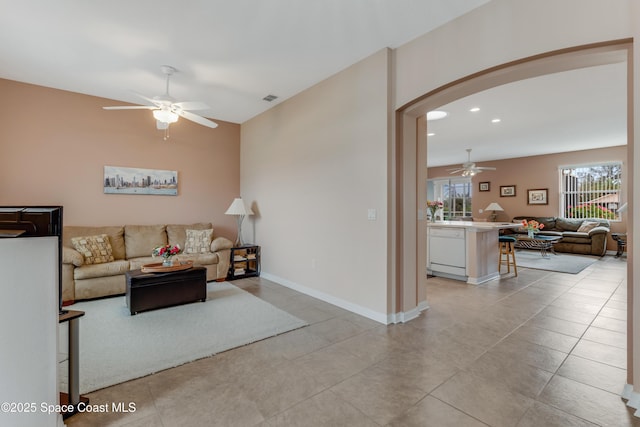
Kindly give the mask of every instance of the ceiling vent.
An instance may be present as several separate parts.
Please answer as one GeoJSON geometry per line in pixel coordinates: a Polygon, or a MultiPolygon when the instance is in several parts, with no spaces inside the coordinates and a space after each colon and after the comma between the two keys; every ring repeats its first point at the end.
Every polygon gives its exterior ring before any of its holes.
{"type": "Polygon", "coordinates": [[[274,100],[278,98],[278,96],[271,94],[270,94],[266,96],[262,99],[268,102],[272,102],[274,100]]]}

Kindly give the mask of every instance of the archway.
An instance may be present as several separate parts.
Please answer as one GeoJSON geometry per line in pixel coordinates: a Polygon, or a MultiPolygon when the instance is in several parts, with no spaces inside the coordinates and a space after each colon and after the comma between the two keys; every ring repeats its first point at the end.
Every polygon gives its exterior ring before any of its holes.
{"type": "MultiPolygon", "coordinates": [[[[473,74],[440,87],[416,99],[396,111],[396,134],[394,155],[395,183],[392,190],[396,228],[392,232],[394,236],[393,258],[395,311],[405,320],[416,317],[420,310],[427,308],[426,281],[426,221],[418,217],[419,207],[426,205],[426,161],[427,155],[426,112],[471,94],[516,81],[568,70],[625,61],[627,65],[627,83],[628,105],[633,106],[632,39],[623,39],[553,51],[504,64],[473,74]]],[[[627,175],[629,204],[633,203],[633,137],[632,114],[627,114],[627,175]]],[[[633,385],[633,323],[628,321],[628,383],[633,385]]],[[[633,273],[633,250],[629,254],[627,277],[630,304],[632,303],[633,273]]],[[[628,215],[628,231],[633,234],[633,217],[628,215]]],[[[628,313],[633,313],[630,305],[628,313]]]]}

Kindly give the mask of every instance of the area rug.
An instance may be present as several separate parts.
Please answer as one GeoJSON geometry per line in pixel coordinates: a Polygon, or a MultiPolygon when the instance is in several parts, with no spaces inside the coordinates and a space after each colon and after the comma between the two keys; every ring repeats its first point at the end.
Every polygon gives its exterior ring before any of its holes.
{"type": "MultiPolygon", "coordinates": [[[[86,393],[186,363],[305,326],[307,323],[240,289],[227,282],[210,282],[208,286],[208,296],[206,301],[143,312],[133,316],[128,311],[124,296],[77,303],[67,308],[86,312],[80,320],[79,346],[80,350],[80,393],[86,393]]],[[[63,360],[58,368],[62,391],[67,389],[67,373],[66,358],[62,354],[63,360]]]]}
{"type": "Polygon", "coordinates": [[[600,257],[594,256],[580,255],[561,253],[555,255],[549,252],[548,257],[543,258],[539,250],[516,250],[515,255],[517,267],[519,267],[558,272],[564,273],[577,274],[600,259],[600,257]]]}

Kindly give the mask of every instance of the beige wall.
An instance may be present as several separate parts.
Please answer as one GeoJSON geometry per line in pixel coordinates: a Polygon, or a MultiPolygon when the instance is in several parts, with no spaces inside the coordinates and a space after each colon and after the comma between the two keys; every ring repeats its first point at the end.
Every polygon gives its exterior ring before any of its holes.
{"type": "Polygon", "coordinates": [[[501,64],[554,50],[586,44],[629,37],[632,18],[629,9],[629,1],[573,0],[540,0],[535,2],[524,0],[492,0],[492,1],[445,25],[396,49],[396,93],[395,104],[398,108],[435,89],[458,79],[501,64]]]}
{"type": "MultiPolygon", "coordinates": [[[[495,166],[497,171],[485,171],[472,178],[473,200],[473,216],[477,218],[488,219],[492,213],[485,211],[480,214],[479,209],[483,210],[492,202],[496,202],[503,208],[505,212],[497,212],[497,221],[508,221],[517,216],[527,215],[536,216],[557,216],[559,212],[559,187],[558,168],[563,165],[578,164],[585,164],[598,162],[619,161],[623,162],[623,176],[627,176],[627,146],[615,147],[555,154],[485,162],[477,162],[478,166],[495,166]],[[548,189],[548,205],[527,205],[527,189],[548,189]],[[516,197],[500,197],[500,186],[516,185],[516,197]],[[490,182],[490,192],[478,192],[479,182],[490,182]]],[[[428,168],[428,179],[436,178],[451,177],[447,169],[460,165],[451,165],[447,166],[428,168]]],[[[621,222],[612,222],[612,232],[626,232],[626,214],[621,222]]],[[[614,250],[618,247],[611,238],[608,244],[608,250],[614,250]]],[[[622,200],[627,200],[625,187],[622,200]]]]}
{"type": "Polygon", "coordinates": [[[249,218],[247,238],[262,245],[263,272],[265,276],[385,322],[388,308],[387,291],[387,197],[389,133],[388,81],[389,51],[383,50],[311,88],[242,125],[242,196],[256,208],[259,214],[249,218]],[[368,220],[368,209],[377,210],[377,220],[368,220]]]}
{"type": "Polygon", "coordinates": [[[219,128],[210,129],[182,119],[170,127],[169,141],[163,141],[163,133],[157,130],[149,110],[105,111],[102,106],[123,104],[116,101],[0,79],[0,205],[45,204],[63,204],[65,225],[91,225],[173,223],[212,221],[216,230],[215,235],[235,236],[235,220],[223,213],[240,191],[239,141],[240,125],[218,121],[219,128]],[[103,195],[103,169],[104,165],[173,170],[178,170],[179,185],[178,196],[103,195]]]}

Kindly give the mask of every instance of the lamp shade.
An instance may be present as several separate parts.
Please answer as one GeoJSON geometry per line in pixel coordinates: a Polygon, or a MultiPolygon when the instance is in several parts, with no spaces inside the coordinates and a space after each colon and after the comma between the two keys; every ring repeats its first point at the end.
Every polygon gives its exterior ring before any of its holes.
{"type": "Polygon", "coordinates": [[[494,202],[493,201],[490,205],[485,208],[485,210],[494,211],[504,211],[504,210],[498,203],[494,202]]]}
{"type": "Polygon", "coordinates": [[[230,206],[225,213],[227,215],[253,215],[253,211],[245,205],[241,198],[235,198],[230,206]]]}

